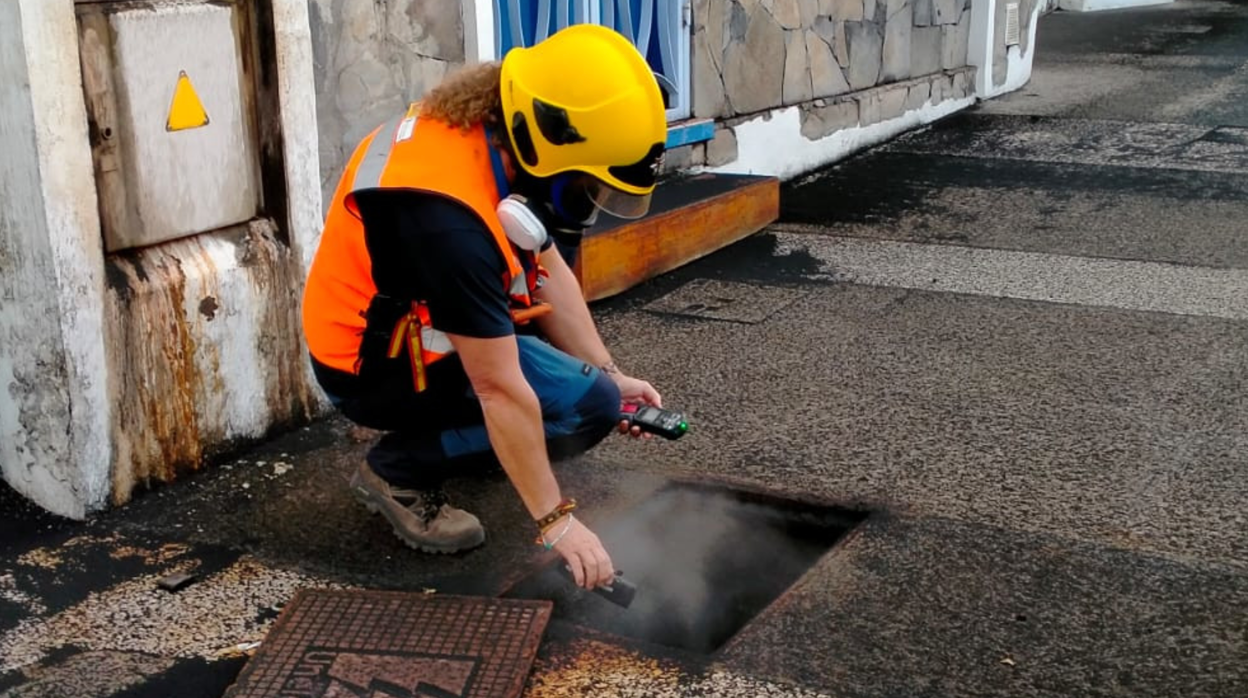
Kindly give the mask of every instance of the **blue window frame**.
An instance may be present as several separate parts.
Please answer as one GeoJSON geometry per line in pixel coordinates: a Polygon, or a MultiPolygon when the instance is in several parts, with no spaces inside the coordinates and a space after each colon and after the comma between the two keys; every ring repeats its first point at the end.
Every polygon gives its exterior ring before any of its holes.
{"type": "Polygon", "coordinates": [[[648,60],[665,94],[668,120],[674,121],[686,118],[690,115],[690,0],[494,0],[496,56],[502,57],[514,46],[530,46],[562,28],[579,23],[596,23],[613,28],[631,41],[648,60]]]}

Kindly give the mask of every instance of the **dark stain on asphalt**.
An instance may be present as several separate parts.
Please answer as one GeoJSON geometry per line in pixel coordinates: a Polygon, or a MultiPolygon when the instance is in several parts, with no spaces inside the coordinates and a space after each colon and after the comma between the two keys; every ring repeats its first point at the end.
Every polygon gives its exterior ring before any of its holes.
{"type": "Polygon", "coordinates": [[[233,683],[246,663],[246,657],[209,661],[199,658],[179,659],[172,667],[140,684],[116,693],[108,698],[169,698],[175,696],[179,698],[219,698],[233,683]]]}
{"type": "MultiPolygon", "coordinates": [[[[238,560],[240,552],[219,545],[175,543],[171,537],[160,537],[141,532],[123,534],[96,526],[86,526],[81,530],[67,531],[48,543],[8,562],[4,569],[12,576],[14,586],[43,607],[49,616],[77,605],[92,595],[134,578],[159,573],[175,564],[186,565],[201,579],[224,569],[238,560]]],[[[0,607],[0,629],[14,628],[27,611],[12,602],[0,607]]]]}
{"type": "Polygon", "coordinates": [[[1248,195],[1248,177],[1224,172],[1203,172],[1169,169],[1056,163],[1005,159],[950,157],[946,155],[897,152],[878,152],[785,186],[782,190],[782,212],[779,222],[824,225],[838,223],[879,224],[897,220],[916,211],[937,215],[939,207],[931,201],[937,193],[954,188],[972,188],[994,190],[1034,190],[1042,187],[1053,199],[1077,194],[1112,193],[1142,194],[1188,201],[1240,202],[1248,195]]]}

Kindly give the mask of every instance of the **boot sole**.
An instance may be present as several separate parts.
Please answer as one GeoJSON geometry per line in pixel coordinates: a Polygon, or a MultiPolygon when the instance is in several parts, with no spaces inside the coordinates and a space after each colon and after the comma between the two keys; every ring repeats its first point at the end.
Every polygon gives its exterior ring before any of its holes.
{"type": "Polygon", "coordinates": [[[478,547],[485,542],[485,534],[483,528],[478,534],[466,540],[461,544],[439,545],[422,540],[408,537],[399,528],[386,514],[381,506],[372,501],[371,495],[367,496],[355,489],[356,498],[360,501],[371,514],[380,515],[391,525],[394,535],[402,541],[407,547],[427,553],[436,554],[452,554],[478,547]]]}

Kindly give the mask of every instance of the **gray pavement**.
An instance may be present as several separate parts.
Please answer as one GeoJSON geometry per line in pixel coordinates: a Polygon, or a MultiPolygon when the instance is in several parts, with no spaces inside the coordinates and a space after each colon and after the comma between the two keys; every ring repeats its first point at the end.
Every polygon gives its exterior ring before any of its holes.
{"type": "MultiPolygon", "coordinates": [[[[870,510],[873,515],[715,654],[707,656],[605,635],[559,619],[548,630],[525,695],[726,696],[1247,696],[1248,692],[1248,246],[1248,112],[1248,6],[1193,1],[1149,10],[1044,17],[1035,80],[1023,91],[902,138],[784,188],[782,218],[771,230],[594,308],[620,365],[657,383],[669,403],[689,410],[694,431],[678,443],[612,441],[558,468],[560,479],[622,557],[630,544],[612,525],[672,480],[722,483],[790,498],[870,510]]],[[[342,421],[330,419],[82,526],[26,516],[2,538],[9,555],[0,573],[0,697],[217,697],[243,664],[237,645],[258,640],[295,587],[329,586],[498,595],[543,564],[520,503],[497,472],[452,482],[455,499],[482,515],[491,535],[485,549],[457,557],[430,557],[410,552],[351,500],[344,481],[367,446],[348,439],[342,421]],[[198,572],[202,581],[173,596],[152,590],[155,579],[180,568],[198,572]]],[[[691,559],[663,561],[675,577],[697,577],[691,559]]]]}
{"type": "Polygon", "coordinates": [[[1242,2],[1219,0],[1191,0],[1155,7],[1085,14],[1058,13],[1045,17],[1038,32],[1038,69],[1029,84],[1014,95],[984,107],[985,112],[1149,122],[1248,126],[1248,69],[1244,62],[1244,36],[1248,26],[1242,2]]]}

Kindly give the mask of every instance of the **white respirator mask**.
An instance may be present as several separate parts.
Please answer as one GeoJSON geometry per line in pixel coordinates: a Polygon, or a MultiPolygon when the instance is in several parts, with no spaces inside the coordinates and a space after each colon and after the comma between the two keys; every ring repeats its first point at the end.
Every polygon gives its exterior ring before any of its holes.
{"type": "Polygon", "coordinates": [[[546,227],[535,212],[530,207],[526,198],[518,194],[512,194],[501,200],[498,205],[496,211],[507,238],[520,249],[537,252],[546,242],[549,236],[546,227]]]}

